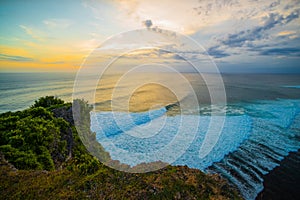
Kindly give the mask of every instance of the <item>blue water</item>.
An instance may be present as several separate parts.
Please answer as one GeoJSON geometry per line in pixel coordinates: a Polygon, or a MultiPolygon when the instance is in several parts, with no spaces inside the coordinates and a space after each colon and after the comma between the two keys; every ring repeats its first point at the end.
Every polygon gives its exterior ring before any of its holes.
{"type": "Polygon", "coordinates": [[[61,98],[67,101],[72,101],[72,95],[73,85],[75,74],[73,73],[0,73],[0,113],[11,111],[21,110],[26,108],[32,105],[34,101],[43,96],[50,95],[56,96],[61,98]]]}
{"type": "Polygon", "coordinates": [[[169,163],[173,165],[186,165],[193,168],[197,168],[207,172],[219,173],[236,185],[246,199],[254,199],[259,192],[263,189],[263,175],[269,172],[274,168],[279,165],[280,161],[292,151],[297,151],[300,147],[300,100],[282,99],[275,100],[259,100],[251,102],[234,104],[224,109],[220,107],[220,112],[225,112],[226,116],[224,125],[220,135],[215,135],[218,137],[217,142],[207,156],[201,156],[200,148],[204,141],[211,120],[217,120],[223,116],[193,115],[177,115],[173,116],[161,115],[168,110],[164,108],[148,112],[139,113],[109,112],[95,112],[91,114],[92,123],[92,130],[96,132],[98,140],[111,155],[112,158],[133,166],[145,162],[161,161],[169,163]],[[170,150],[161,155],[159,151],[164,151],[164,147],[175,140],[178,142],[170,150]],[[185,149],[180,145],[185,143],[192,131],[196,131],[195,135],[185,149]],[[199,121],[199,128],[193,129],[194,121],[199,121]],[[181,156],[176,157],[178,152],[183,152],[181,156]],[[179,128],[183,129],[184,133],[179,133],[179,128]],[[176,138],[177,134],[183,134],[176,138]]]}
{"type": "MultiPolygon", "coordinates": [[[[128,113],[119,111],[111,112],[108,107],[111,102],[109,95],[114,86],[112,80],[104,80],[97,90],[95,105],[100,105],[101,111],[97,110],[91,113],[91,129],[97,133],[97,139],[111,155],[112,158],[131,165],[135,165],[141,162],[150,162],[159,160],[178,165],[187,165],[193,168],[197,168],[209,173],[218,173],[237,186],[244,198],[249,199],[255,199],[256,195],[263,189],[263,176],[268,173],[275,167],[291,152],[300,149],[300,75],[243,74],[231,74],[223,75],[228,104],[224,106],[215,105],[207,106],[209,98],[205,92],[205,86],[190,74],[186,77],[190,78],[199,99],[200,109],[189,114],[171,113],[166,107],[155,108],[148,112],[134,112],[128,113]],[[222,131],[218,133],[218,126],[209,127],[212,121],[222,124],[222,119],[225,119],[222,131]],[[213,130],[208,134],[207,130],[213,130]]],[[[0,73],[0,113],[19,110],[29,107],[41,96],[52,95],[59,97],[67,101],[71,101],[75,74],[39,73],[0,73]]],[[[141,95],[154,94],[160,94],[160,91],[147,91],[143,90],[141,95]]],[[[80,92],[84,95],[91,88],[86,88],[80,92]]],[[[122,97],[129,94],[118,94],[122,97]]],[[[166,99],[170,99],[162,95],[166,99]]]]}

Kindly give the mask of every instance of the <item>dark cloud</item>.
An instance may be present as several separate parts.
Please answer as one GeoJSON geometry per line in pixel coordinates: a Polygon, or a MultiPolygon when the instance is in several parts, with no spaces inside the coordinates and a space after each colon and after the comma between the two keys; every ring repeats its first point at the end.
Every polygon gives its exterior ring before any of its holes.
{"type": "Polygon", "coordinates": [[[143,24],[146,28],[150,28],[153,24],[151,20],[145,20],[144,22],[143,20],[143,24]]]}
{"type": "Polygon", "coordinates": [[[35,60],[29,57],[17,56],[12,55],[0,54],[0,60],[10,61],[25,62],[30,62],[35,60]]]}
{"type": "Polygon", "coordinates": [[[300,48],[291,48],[288,47],[284,48],[275,48],[262,50],[259,54],[262,55],[275,55],[279,56],[282,55],[287,56],[285,55],[294,56],[300,56],[300,48]]]}
{"type": "Polygon", "coordinates": [[[237,32],[239,33],[229,34],[227,37],[220,41],[222,44],[231,47],[241,47],[252,41],[259,40],[267,37],[266,31],[270,30],[276,26],[284,25],[294,20],[295,19],[299,18],[299,14],[300,10],[296,10],[286,16],[281,15],[277,13],[272,13],[267,17],[265,18],[265,22],[263,25],[254,27],[254,28],[243,31],[237,32]]]}
{"type": "Polygon", "coordinates": [[[272,2],[269,7],[272,8],[276,7],[276,6],[280,5],[280,2],[278,1],[274,1],[276,2],[272,2]]]}
{"type": "Polygon", "coordinates": [[[184,60],[186,59],[181,56],[177,54],[175,54],[171,57],[173,57],[173,59],[178,60],[184,60]]]}
{"type": "Polygon", "coordinates": [[[214,46],[216,47],[210,47],[207,51],[207,53],[211,56],[215,58],[221,58],[230,56],[231,55],[227,53],[223,50],[220,50],[218,46],[214,46]]]}
{"type": "Polygon", "coordinates": [[[163,56],[162,55],[173,53],[172,52],[164,49],[158,49],[157,51],[159,56],[163,56]]]}

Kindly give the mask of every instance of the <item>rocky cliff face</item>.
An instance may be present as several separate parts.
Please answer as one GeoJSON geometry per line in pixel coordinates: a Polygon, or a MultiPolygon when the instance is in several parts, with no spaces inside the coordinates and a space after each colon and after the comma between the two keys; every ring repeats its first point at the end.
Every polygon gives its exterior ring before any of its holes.
{"type": "Polygon", "coordinates": [[[62,118],[71,125],[65,128],[67,129],[62,130],[61,133],[61,140],[67,141],[66,142],[66,149],[67,151],[65,155],[60,154],[62,153],[57,152],[57,153],[52,155],[53,160],[56,165],[56,167],[60,167],[63,163],[64,162],[68,161],[72,156],[72,151],[74,144],[73,130],[72,130],[71,126],[74,126],[74,122],[72,112],[72,106],[68,107],[69,106],[61,106],[63,107],[56,108],[52,110],[54,117],[58,118],[62,118]]]}
{"type": "Polygon", "coordinates": [[[72,110],[72,106],[68,107],[69,106],[61,106],[63,107],[59,107],[52,110],[53,113],[56,118],[62,117],[60,118],[62,118],[72,125],[74,125],[73,115],[72,110]]]}
{"type": "Polygon", "coordinates": [[[13,171],[14,172],[18,170],[11,164],[6,160],[2,152],[0,152],[0,169],[5,169],[9,171],[13,171]]]}

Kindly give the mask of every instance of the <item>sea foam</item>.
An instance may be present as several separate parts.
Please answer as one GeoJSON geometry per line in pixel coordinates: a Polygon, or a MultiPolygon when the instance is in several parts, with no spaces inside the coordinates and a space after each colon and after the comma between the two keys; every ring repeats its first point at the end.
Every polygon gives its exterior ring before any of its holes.
{"type": "MultiPolygon", "coordinates": [[[[216,133],[221,127],[209,126],[212,121],[221,121],[222,116],[179,115],[171,116],[164,115],[166,111],[163,107],[162,109],[141,113],[104,112],[92,113],[91,116],[92,131],[97,132],[97,139],[111,155],[112,158],[133,166],[145,162],[161,161],[175,164],[176,165],[187,165],[195,168],[204,169],[209,166],[214,162],[221,160],[227,154],[233,151],[249,136],[251,129],[251,117],[246,115],[232,116],[226,116],[224,124],[220,123],[219,126],[224,126],[220,134],[210,135],[210,139],[205,141],[211,150],[203,159],[199,151],[201,146],[209,129],[216,129],[216,133]]],[[[215,130],[210,130],[212,134],[215,130]]]]}

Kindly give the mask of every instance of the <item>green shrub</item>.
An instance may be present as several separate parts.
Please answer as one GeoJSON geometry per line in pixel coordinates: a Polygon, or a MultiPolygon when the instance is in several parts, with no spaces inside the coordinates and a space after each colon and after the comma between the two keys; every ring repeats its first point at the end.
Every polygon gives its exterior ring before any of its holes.
{"type": "MultiPolygon", "coordinates": [[[[13,164],[19,169],[37,169],[54,170],[54,161],[51,155],[56,154],[64,155],[66,151],[66,141],[61,139],[61,133],[70,126],[64,119],[54,117],[53,113],[42,107],[36,107],[32,107],[23,111],[5,113],[0,115],[0,149],[5,155],[6,159],[13,164]]],[[[54,98],[50,98],[53,102],[51,100],[50,104],[64,102],[54,98]]],[[[43,105],[45,100],[50,99],[47,97],[41,99],[36,105],[43,105]]]]}
{"type": "Polygon", "coordinates": [[[52,96],[45,96],[47,97],[42,97],[37,100],[32,107],[42,107],[47,108],[52,106],[64,104],[64,101],[56,97],[52,96]]]}
{"type": "Polygon", "coordinates": [[[4,145],[0,146],[0,151],[5,154],[5,158],[17,168],[20,169],[42,169],[42,165],[38,162],[37,157],[32,151],[20,151],[16,148],[10,146],[12,145],[4,145]]]}

